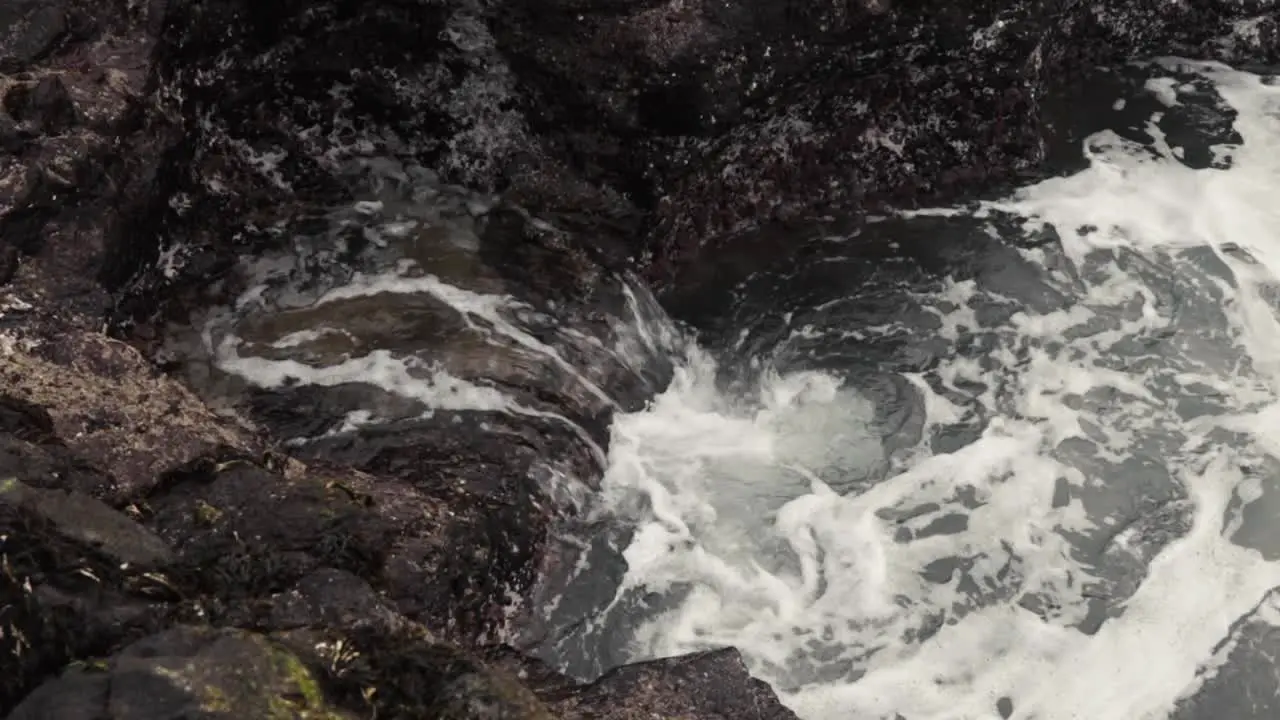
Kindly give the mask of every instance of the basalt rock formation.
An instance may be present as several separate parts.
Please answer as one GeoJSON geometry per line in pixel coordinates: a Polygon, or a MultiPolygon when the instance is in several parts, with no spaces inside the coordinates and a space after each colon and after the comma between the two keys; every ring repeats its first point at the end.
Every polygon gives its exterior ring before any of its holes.
{"type": "MultiPolygon", "coordinates": [[[[566,562],[550,531],[566,514],[532,469],[549,456],[588,486],[597,478],[610,412],[638,407],[670,376],[662,356],[634,368],[603,351],[627,307],[629,274],[643,274],[685,318],[698,319],[704,289],[729,283],[770,253],[787,253],[788,228],[854,221],[879,207],[957,198],[1043,171],[1065,138],[1052,125],[1052,105],[1087,97],[1086,77],[1136,54],[1181,53],[1242,63],[1280,60],[1275,2],[1020,0],[725,3],[708,0],[378,0],[152,0],[0,0],[0,632],[0,710],[16,718],[291,717],[600,718],[791,716],[730,650],[621,668],[585,687],[503,645],[532,610],[539,579],[566,562]],[[399,178],[455,195],[477,243],[447,256],[422,237],[418,264],[525,303],[530,323],[581,331],[547,344],[603,393],[585,394],[542,359],[515,352],[492,364],[466,328],[419,307],[441,362],[459,377],[489,378],[542,415],[453,411],[426,418],[406,410],[398,421],[296,447],[281,441],[325,434],[368,399],[346,385],[239,388],[216,403],[189,361],[169,354],[167,339],[247,288],[244,259],[288,254],[311,285],[337,288],[359,270],[367,239],[333,214],[399,178]],[[326,253],[302,252],[298,238],[335,238],[326,253]],[[569,435],[550,415],[566,417],[585,431],[569,435]]],[[[266,336],[311,320],[301,312],[282,320],[253,320],[266,336]]]]}

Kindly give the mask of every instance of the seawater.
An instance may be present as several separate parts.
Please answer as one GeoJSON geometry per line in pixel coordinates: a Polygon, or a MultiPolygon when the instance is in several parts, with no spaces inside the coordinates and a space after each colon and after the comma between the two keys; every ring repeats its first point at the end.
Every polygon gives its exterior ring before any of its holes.
{"type": "Polygon", "coordinates": [[[1147,79],[1128,100],[1156,108],[1138,126],[1095,133],[1083,145],[1087,168],[976,205],[915,212],[865,227],[858,238],[830,238],[829,262],[838,262],[842,244],[911,226],[969,228],[1005,250],[1011,260],[1002,267],[902,284],[879,318],[840,311],[865,301],[866,286],[785,311],[773,344],[743,341],[712,352],[690,345],[670,387],[644,410],[615,418],[598,513],[627,530],[615,546],[625,564],[607,598],[546,645],[545,656],[588,677],[613,664],[732,645],[804,720],[936,719],[1135,720],[1170,717],[1274,717],[1280,551],[1280,319],[1280,81],[1209,62],[1163,59],[1140,66],[1147,79]],[[924,361],[911,361],[911,347],[928,349],[924,361]]]}
{"type": "Polygon", "coordinates": [[[381,161],[370,197],[329,217],[330,228],[358,231],[370,247],[357,267],[337,235],[298,239],[296,252],[252,262],[239,300],[208,318],[197,343],[217,373],[260,388],[365,386],[371,398],[328,435],[432,413],[480,413],[551,420],[591,449],[604,476],[598,491],[550,457],[538,471],[562,505],[585,513],[560,539],[582,546],[577,563],[546,582],[542,656],[585,679],[625,662],[732,645],[804,720],[1264,718],[1279,714],[1273,658],[1280,650],[1280,532],[1273,530],[1280,494],[1280,81],[1211,63],[1164,59],[1136,68],[1146,79],[1114,108],[1147,108],[1137,123],[1094,134],[1083,144],[1084,169],[982,203],[899,214],[821,241],[821,253],[740,287],[736,340],[700,346],[672,325],[643,288],[622,278],[627,307],[603,327],[587,331],[559,318],[555,307],[527,303],[479,258],[476,199],[449,200],[427,170],[381,161]],[[609,380],[673,358],[676,377],[645,409],[628,413],[609,395],[609,380]],[[922,268],[909,262],[869,262],[856,251],[867,244],[977,248],[974,258],[922,268]],[[616,411],[607,448],[574,418],[616,411]],[[549,378],[576,415],[521,390],[549,378]]]}

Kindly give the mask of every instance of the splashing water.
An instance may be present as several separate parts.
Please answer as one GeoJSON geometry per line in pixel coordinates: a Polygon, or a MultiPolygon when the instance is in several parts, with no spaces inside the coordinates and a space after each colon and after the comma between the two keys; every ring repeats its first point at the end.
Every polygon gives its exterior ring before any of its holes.
{"type": "MultiPolygon", "coordinates": [[[[718,363],[695,348],[669,388],[646,409],[614,420],[602,511],[635,529],[621,550],[627,568],[611,601],[576,631],[577,651],[562,642],[546,654],[565,665],[575,652],[633,660],[730,645],[806,720],[994,718],[1120,720],[1200,714],[1195,696],[1231,679],[1269,677],[1277,640],[1259,644],[1278,616],[1269,591],[1280,584],[1280,535],[1270,521],[1280,497],[1280,82],[1211,63],[1163,60],[1148,65],[1147,97],[1164,105],[1145,126],[1146,143],[1108,131],[1087,139],[1087,170],[1035,185],[979,207],[915,213],[905,223],[940,217],[982,224],[1034,271],[1041,290],[1036,303],[982,279],[942,279],[924,291],[904,290],[897,322],[856,328],[817,312],[787,316],[793,332],[763,358],[751,392],[730,394],[717,384],[718,363]],[[933,362],[896,373],[912,389],[920,418],[905,441],[884,425],[877,395],[837,368],[787,369],[803,349],[898,333],[917,316],[931,319],[907,331],[946,343],[933,362]],[[1231,118],[1234,135],[1201,153],[1175,142],[1162,119],[1210,112],[1231,118]],[[1056,232],[1059,243],[1030,245],[1028,236],[1056,232]]],[[[1202,717],[1272,717],[1267,701],[1243,693],[1231,708],[1207,708],[1202,717]]]]}
{"type": "MultiPolygon", "coordinates": [[[[214,308],[196,324],[198,338],[174,332],[168,350],[187,362],[188,380],[220,404],[242,408],[245,391],[286,395],[278,404],[303,407],[273,430],[303,454],[329,440],[360,439],[363,432],[389,428],[422,433],[421,420],[446,421],[494,437],[493,448],[510,443],[508,430],[534,427],[545,438],[565,435],[574,452],[546,452],[528,472],[566,510],[580,505],[607,459],[601,442],[609,414],[626,405],[637,407],[662,384],[662,368],[677,339],[668,319],[648,290],[632,278],[601,274],[598,295],[612,302],[608,308],[592,308],[588,318],[580,307],[537,293],[499,266],[501,254],[486,246],[490,233],[503,233],[519,210],[494,206],[492,199],[441,183],[429,170],[388,157],[356,158],[345,170],[357,199],[352,205],[327,208],[283,251],[246,260],[238,269],[239,293],[230,307],[214,308]]],[[[515,231],[526,221],[551,234],[556,229],[520,214],[515,231]]]]}
{"type": "MultiPolygon", "coordinates": [[[[553,303],[525,303],[478,252],[475,198],[449,201],[421,168],[379,168],[385,188],[329,219],[334,227],[358,228],[374,249],[353,273],[335,270],[350,253],[330,236],[302,239],[305,253],[257,262],[238,305],[210,318],[199,341],[216,370],[262,388],[363,386],[370,392],[328,435],[440,412],[550,421],[574,436],[608,467],[595,511],[615,526],[590,540],[626,563],[600,563],[598,546],[554,582],[569,586],[541,609],[570,617],[571,631],[551,638],[543,654],[584,676],[621,662],[730,645],[805,719],[1014,719],[1267,718],[1280,713],[1271,659],[1280,649],[1280,535],[1270,530],[1280,493],[1280,84],[1215,64],[1167,60],[1150,64],[1144,99],[1160,108],[1136,133],[1102,132],[1086,141],[1088,169],[973,208],[920,211],[868,228],[869,235],[937,221],[943,230],[973,226],[1015,258],[992,272],[871,288],[848,282],[838,296],[785,308],[776,337],[748,317],[739,342],[722,358],[690,345],[668,389],[642,411],[615,415],[607,455],[583,423],[620,405],[608,388],[652,384],[646,367],[671,352],[679,338],[647,292],[621,283],[625,308],[603,328],[565,319],[553,303]],[[1180,139],[1189,129],[1220,129],[1209,147],[1180,139]],[[590,614],[575,595],[605,596],[590,614]],[[725,388],[744,354],[749,371],[725,388]]],[[[548,456],[545,477],[569,476],[582,469],[548,456]]],[[[834,238],[826,262],[833,267],[854,238],[834,238]]],[[[580,485],[556,497],[570,504],[587,498],[580,485]]]]}

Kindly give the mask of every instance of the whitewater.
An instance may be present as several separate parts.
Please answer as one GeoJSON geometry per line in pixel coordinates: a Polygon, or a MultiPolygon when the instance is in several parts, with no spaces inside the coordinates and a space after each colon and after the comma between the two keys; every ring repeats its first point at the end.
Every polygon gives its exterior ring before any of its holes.
{"type": "MultiPolygon", "coordinates": [[[[864,328],[791,316],[788,337],[767,356],[752,358],[754,388],[728,395],[715,357],[692,346],[673,384],[644,411],[615,419],[604,486],[604,511],[635,527],[622,552],[627,568],[614,598],[581,631],[586,648],[616,647],[630,661],[733,645],[804,719],[975,720],[988,718],[1122,720],[1167,717],[1220,672],[1274,674],[1269,665],[1230,669],[1244,636],[1280,620],[1271,590],[1280,584],[1280,535],[1273,530],[1280,476],[1280,83],[1213,63],[1160,60],[1143,90],[1164,108],[1147,119],[1144,143],[1104,130],[1084,143],[1088,168],[973,207],[918,211],[906,218],[965,218],[1006,239],[1039,274],[1041,302],[1002,294],[975,280],[948,280],[903,302],[937,318],[929,331],[950,345],[927,370],[897,373],[915,392],[919,415],[914,442],[890,449],[873,400],[835,369],[796,370],[796,346],[920,330],[897,321],[864,328]],[[1201,168],[1167,138],[1160,121],[1186,97],[1233,111],[1236,138],[1214,145],[1201,168]],[[964,425],[974,429],[969,442],[937,442],[964,425]],[[1049,229],[1058,242],[1025,243],[1049,229]]],[[[1210,716],[1247,717],[1265,708],[1219,708],[1210,716]]]]}
{"type": "MultiPolygon", "coordinates": [[[[795,303],[756,289],[756,307],[773,307],[773,315],[739,312],[736,341],[701,345],[671,322],[640,285],[626,288],[627,313],[600,339],[563,326],[556,330],[463,257],[477,246],[466,207],[445,218],[412,193],[426,192],[406,179],[409,199],[382,194],[348,213],[380,249],[429,241],[432,261],[408,251],[318,290],[267,290],[269,277],[290,275],[269,262],[258,268],[262,281],[203,327],[201,343],[219,370],[261,387],[363,383],[404,401],[356,410],[328,435],[435,411],[503,413],[559,422],[588,444],[604,475],[597,490],[548,457],[543,480],[587,518],[564,532],[586,549],[569,574],[548,580],[541,656],[574,675],[590,678],[620,663],[730,646],[804,720],[1117,720],[1274,717],[1280,691],[1271,662],[1280,644],[1280,532],[1273,530],[1280,493],[1280,81],[1214,63],[1164,59],[1134,66],[1146,79],[1114,107],[1152,108],[1135,127],[1097,132],[1084,141],[1082,169],[983,202],[877,218],[850,235],[823,238],[825,273],[838,277],[857,244],[936,232],[938,246],[967,233],[997,251],[981,270],[807,291],[795,303]],[[570,359],[606,357],[636,375],[657,358],[677,363],[673,382],[641,411],[615,413],[606,448],[566,414],[512,391],[538,368],[557,375],[582,409],[615,409],[597,363],[570,359]],[[373,315],[441,316],[453,312],[473,342],[408,337],[396,323],[370,330],[373,315]],[[273,291],[288,300],[274,325],[253,320],[273,291]],[[505,386],[483,376],[503,367],[514,376],[505,386]]],[[[801,274],[760,280],[759,288],[806,282],[801,274]]]]}

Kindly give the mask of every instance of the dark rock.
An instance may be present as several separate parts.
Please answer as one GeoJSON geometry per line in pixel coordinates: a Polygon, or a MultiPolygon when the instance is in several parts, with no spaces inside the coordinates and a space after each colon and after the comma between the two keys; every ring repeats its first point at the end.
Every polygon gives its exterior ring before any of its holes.
{"type": "Polygon", "coordinates": [[[23,69],[33,62],[42,58],[52,51],[59,40],[67,31],[67,17],[68,3],[44,0],[13,0],[0,7],[0,54],[0,72],[12,72],[23,69]]]}
{"type": "Polygon", "coordinates": [[[598,251],[571,244],[571,236],[546,225],[539,227],[532,224],[528,215],[515,209],[503,208],[486,215],[483,236],[482,255],[491,259],[491,264],[509,279],[526,289],[520,296],[537,298],[540,302],[571,303],[594,307],[593,297],[609,287],[598,251]]]}
{"type": "MultiPolygon", "coordinates": [[[[121,211],[131,206],[130,192],[142,168],[155,160],[151,151],[117,153],[120,137],[136,119],[150,65],[148,58],[153,41],[137,28],[145,19],[122,3],[81,7],[59,2],[18,2],[5,4],[0,43],[0,56],[13,57],[8,51],[45,31],[49,42],[43,45],[35,65],[27,52],[19,73],[0,81],[0,106],[0,179],[0,234],[4,243],[29,257],[10,281],[18,297],[45,296],[63,317],[100,317],[111,302],[95,278],[115,236],[121,211]]],[[[159,139],[153,135],[139,138],[143,147],[159,139]]]]}
{"type": "Polygon", "coordinates": [[[158,375],[136,350],[125,343],[81,331],[65,331],[60,335],[29,339],[30,349],[0,352],[0,377],[7,377],[9,396],[45,409],[57,434],[78,458],[91,462],[114,477],[120,494],[115,500],[138,499],[158,483],[161,475],[224,448],[251,445],[247,434],[220,426],[207,408],[175,380],[158,375]]]}
{"type": "Polygon", "coordinates": [[[472,655],[413,633],[387,634],[371,630],[354,634],[339,641],[314,634],[285,634],[280,640],[314,664],[334,668],[332,684],[334,694],[348,707],[358,707],[367,715],[390,718],[439,718],[443,720],[550,720],[556,716],[516,677],[501,669],[488,666],[472,655]]]}
{"type": "Polygon", "coordinates": [[[21,427],[17,432],[0,434],[0,476],[25,478],[26,484],[36,487],[77,492],[97,498],[111,498],[116,490],[116,485],[110,477],[79,458],[64,446],[51,434],[47,436],[36,434],[42,431],[21,427]]]}
{"type": "Polygon", "coordinates": [[[104,718],[168,719],[173,718],[237,718],[288,719],[321,718],[336,720],[350,716],[329,705],[314,674],[296,656],[261,636],[246,632],[180,626],[136,642],[106,661],[70,669],[35,692],[9,716],[13,720],[56,718],[68,720],[97,720],[104,718]]]}
{"type": "Polygon", "coordinates": [[[11,153],[17,153],[24,147],[28,140],[27,131],[20,127],[18,123],[4,111],[0,109],[0,152],[11,153]]]}
{"type": "Polygon", "coordinates": [[[0,431],[14,435],[18,440],[37,442],[54,439],[54,428],[52,419],[48,412],[38,405],[27,402],[5,395],[0,395],[0,431]]]}
{"type": "Polygon", "coordinates": [[[0,639],[0,713],[7,712],[37,683],[74,659],[108,653],[115,645],[138,634],[154,630],[165,616],[147,596],[155,584],[144,568],[122,567],[121,561],[76,538],[77,533],[57,525],[23,504],[0,503],[0,551],[6,559],[0,579],[0,604],[6,607],[0,639]]]}
{"type": "Polygon", "coordinates": [[[248,620],[252,618],[251,601],[287,591],[307,575],[325,567],[344,569],[364,578],[375,578],[396,529],[338,487],[310,477],[298,477],[290,482],[246,462],[233,462],[207,473],[195,473],[183,480],[173,480],[150,498],[151,515],[147,523],[160,535],[178,548],[185,571],[180,571],[185,581],[199,588],[202,594],[220,602],[205,609],[219,618],[248,620]]]}
{"type": "Polygon", "coordinates": [[[34,85],[16,84],[9,87],[3,98],[3,107],[16,122],[27,124],[41,134],[56,134],[64,132],[76,124],[78,118],[75,105],[63,81],[55,76],[46,75],[38,80],[34,85]]]}
{"type": "Polygon", "coordinates": [[[302,578],[295,587],[276,600],[270,622],[273,627],[286,629],[311,625],[340,629],[358,629],[367,625],[384,628],[391,632],[401,629],[404,623],[382,600],[367,582],[348,572],[327,568],[322,568],[302,578]]]}
{"type": "Polygon", "coordinates": [[[655,715],[662,717],[733,718],[749,717],[764,720],[795,720],[795,715],[779,703],[770,688],[764,682],[751,678],[737,650],[725,649],[625,666],[612,671],[585,688],[564,689],[556,686],[541,695],[557,717],[599,720],[644,720],[655,715]]]}
{"type": "MultiPolygon", "coordinates": [[[[126,232],[139,240],[106,268],[104,278],[113,287],[131,286],[120,320],[151,318],[172,304],[173,292],[157,303],[160,288],[206,287],[210,278],[193,275],[211,253],[226,257],[231,249],[256,252],[328,209],[352,200],[362,177],[350,164],[371,156],[411,162],[437,170],[441,180],[481,191],[510,191],[511,199],[566,224],[555,237],[541,238],[522,231],[494,236],[505,248],[559,244],[558,257],[609,256],[615,269],[631,249],[624,244],[640,222],[640,214],[614,190],[576,175],[568,158],[560,158],[527,129],[522,97],[488,26],[487,10],[464,3],[441,5],[410,0],[351,8],[287,3],[268,7],[239,0],[221,1],[173,8],[155,65],[165,116],[180,119],[182,140],[161,155],[159,171],[145,192],[158,200],[130,219],[126,232]],[[152,261],[162,253],[173,258],[166,276],[158,275],[152,261]]],[[[516,269],[521,256],[494,253],[495,267],[516,269]]],[[[595,263],[568,266],[597,274],[595,263]]],[[[578,296],[589,277],[574,282],[578,296]]]]}
{"type": "Polygon", "coordinates": [[[654,254],[650,275],[678,288],[685,280],[674,273],[698,266],[700,248],[725,247],[770,224],[809,222],[877,207],[951,200],[1038,172],[1052,144],[1071,145],[1075,139],[1059,137],[1047,105],[1088,93],[1086,76],[1096,68],[1142,54],[1178,52],[1252,61],[1278,51],[1265,32],[1277,13],[1273,5],[1220,2],[1166,6],[1144,0],[1113,3],[1100,11],[1088,2],[1024,1],[953,3],[817,3],[803,9],[786,2],[747,11],[714,3],[586,3],[526,0],[495,17],[499,40],[530,96],[530,125],[540,132],[571,137],[577,151],[591,154],[585,165],[596,179],[620,189],[657,216],[648,240],[638,245],[654,254]],[[1262,15],[1243,35],[1232,22],[1262,15]],[[626,139],[609,147],[600,136],[626,139]]]}
{"type": "Polygon", "coordinates": [[[12,281],[18,269],[19,261],[20,263],[18,249],[9,244],[0,242],[0,286],[5,285],[12,281]]]}
{"type": "Polygon", "coordinates": [[[58,490],[46,490],[27,486],[15,478],[0,479],[0,503],[23,506],[52,523],[56,531],[67,537],[94,547],[108,557],[122,563],[149,569],[165,565],[174,558],[173,551],[158,538],[127,517],[93,498],[74,491],[68,493],[58,490]]]}
{"type": "Polygon", "coordinates": [[[531,582],[549,521],[522,486],[472,487],[457,485],[445,469],[422,466],[377,478],[347,472],[327,474],[321,467],[286,482],[252,465],[237,462],[203,480],[195,478],[179,482],[150,498],[150,527],[180,550],[187,580],[215,601],[204,610],[220,619],[265,622],[250,601],[261,600],[273,626],[283,629],[303,621],[335,626],[322,612],[343,613],[341,603],[364,603],[350,583],[363,581],[378,589],[389,610],[417,621],[444,638],[467,640],[497,633],[505,619],[503,609],[510,600],[507,591],[519,592],[531,582]],[[333,607],[322,591],[324,582],[340,582],[331,589],[345,600],[333,607]]]}
{"type": "Polygon", "coordinates": [[[519,424],[500,414],[438,413],[432,419],[383,426],[308,444],[301,455],[354,466],[379,479],[368,491],[383,509],[405,504],[407,488],[422,498],[407,507],[420,506],[433,531],[405,536],[390,545],[383,577],[386,591],[401,611],[445,637],[475,641],[500,634],[511,610],[511,599],[528,593],[545,561],[554,516],[538,483],[546,481],[546,461],[555,457],[588,478],[596,471],[596,459],[582,455],[582,445],[551,422],[519,424]],[[392,487],[392,481],[406,489],[380,500],[392,487]]]}

